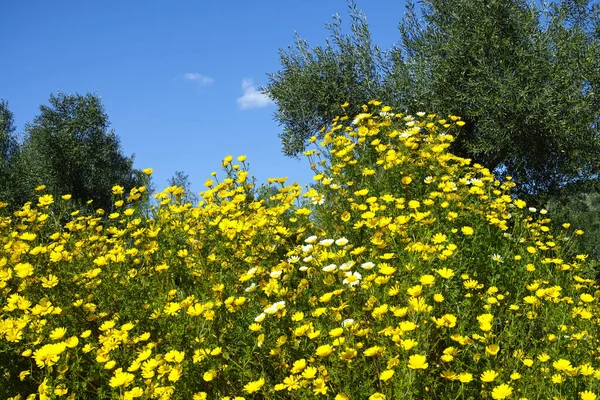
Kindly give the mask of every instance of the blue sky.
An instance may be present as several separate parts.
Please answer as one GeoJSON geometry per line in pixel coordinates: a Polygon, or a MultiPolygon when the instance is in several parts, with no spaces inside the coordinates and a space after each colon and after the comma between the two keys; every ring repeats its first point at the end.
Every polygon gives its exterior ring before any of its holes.
{"type": "MultiPolygon", "coordinates": [[[[328,35],[325,25],[335,13],[341,14],[346,29],[349,21],[346,0],[272,0],[215,2],[211,1],[28,1],[10,0],[4,3],[0,34],[4,39],[0,69],[0,97],[8,101],[19,133],[23,132],[25,123],[33,119],[42,104],[47,104],[50,93],[95,92],[100,96],[126,155],[135,154],[135,168],[153,167],[156,187],[161,190],[178,169],[188,174],[196,192],[202,190],[202,184],[212,171],[220,171],[219,163],[224,156],[246,154],[258,183],[265,182],[267,177],[288,176],[290,181],[309,183],[312,175],[307,163],[282,156],[278,133],[282,130],[272,118],[277,108],[257,91],[255,87],[268,83],[266,73],[279,71],[279,49],[292,45],[294,30],[311,45],[323,44],[328,35]]],[[[372,1],[357,0],[358,8],[366,12],[375,43],[386,49],[399,38],[397,26],[404,12],[404,2],[387,0],[372,1]]]]}

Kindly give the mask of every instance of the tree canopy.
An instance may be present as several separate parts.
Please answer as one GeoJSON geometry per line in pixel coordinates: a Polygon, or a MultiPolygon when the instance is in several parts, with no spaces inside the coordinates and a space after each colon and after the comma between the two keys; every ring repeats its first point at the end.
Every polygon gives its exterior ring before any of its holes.
{"type": "Polygon", "coordinates": [[[13,114],[8,107],[8,103],[4,100],[0,100],[0,192],[1,200],[9,202],[14,201],[11,188],[14,184],[14,175],[11,166],[18,151],[18,142],[14,133],[16,129],[14,122],[14,118],[13,114]]]}
{"type": "Polygon", "coordinates": [[[448,114],[460,115],[466,123],[451,148],[454,153],[482,164],[502,176],[512,176],[524,195],[556,195],[565,188],[586,187],[597,182],[600,163],[600,50],[600,5],[584,0],[563,0],[541,5],[523,0],[490,0],[484,1],[456,0],[425,0],[416,5],[409,0],[406,13],[399,25],[400,40],[390,49],[383,51],[373,44],[366,17],[350,2],[350,34],[343,33],[341,19],[338,15],[328,27],[331,35],[324,46],[309,47],[307,42],[296,36],[296,46],[281,51],[281,70],[269,75],[269,84],[262,90],[274,100],[278,108],[274,118],[284,127],[281,136],[284,154],[292,156],[302,153],[309,137],[316,135],[329,119],[344,112],[339,105],[349,101],[348,114],[358,113],[362,104],[375,98],[393,106],[395,112],[437,111],[440,119],[447,118],[448,114]]]}
{"type": "Polygon", "coordinates": [[[85,95],[76,94],[70,95],[59,93],[50,95],[49,104],[40,106],[40,113],[25,128],[25,137],[16,154],[11,160],[9,165],[15,185],[4,190],[11,192],[13,199],[20,204],[35,197],[34,189],[38,186],[45,185],[48,193],[55,195],[71,194],[73,201],[82,203],[92,200],[95,208],[110,207],[112,186],[117,184],[129,188],[134,186],[139,180],[140,173],[133,169],[133,158],[123,155],[118,138],[114,131],[109,129],[110,122],[99,97],[89,93],[85,95]]]}

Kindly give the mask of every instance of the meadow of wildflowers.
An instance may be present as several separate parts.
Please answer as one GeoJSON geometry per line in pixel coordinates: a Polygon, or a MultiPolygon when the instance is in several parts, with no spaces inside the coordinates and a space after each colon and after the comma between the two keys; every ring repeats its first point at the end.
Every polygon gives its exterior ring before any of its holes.
{"type": "Polygon", "coordinates": [[[113,209],[88,213],[71,209],[69,195],[53,196],[40,188],[40,200],[0,219],[0,397],[15,399],[461,399],[596,399],[600,393],[599,288],[585,255],[571,253],[572,245],[583,232],[565,222],[561,231],[550,230],[550,216],[511,196],[512,181],[498,182],[487,168],[447,152],[462,123],[460,117],[420,113],[405,117],[373,100],[360,115],[337,117],[306,155],[311,161],[316,185],[305,191],[297,184],[288,185],[285,178],[270,178],[268,195],[258,196],[243,156],[223,159],[224,176],[207,179],[199,204],[187,203],[183,188],[169,187],[155,195],[157,205],[149,208],[145,186],[127,192],[115,185],[113,209]]]}

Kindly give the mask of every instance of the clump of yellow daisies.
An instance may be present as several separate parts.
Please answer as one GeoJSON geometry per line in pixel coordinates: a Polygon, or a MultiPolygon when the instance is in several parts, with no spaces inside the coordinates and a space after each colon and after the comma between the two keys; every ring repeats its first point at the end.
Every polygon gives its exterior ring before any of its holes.
{"type": "Polygon", "coordinates": [[[223,174],[212,173],[197,204],[190,203],[181,187],[172,186],[155,195],[156,206],[148,206],[146,186],[126,190],[115,185],[113,209],[86,213],[70,207],[70,196],[40,191],[39,200],[0,218],[0,396],[13,399],[305,399],[459,399],[596,399],[600,392],[599,289],[585,255],[569,253],[573,243],[583,232],[565,223],[560,231],[551,230],[548,212],[532,208],[511,194],[512,181],[500,182],[484,167],[447,151],[463,123],[460,117],[431,114],[402,115],[374,100],[357,116],[340,116],[311,141],[315,147],[305,152],[314,171],[314,185],[305,189],[281,176],[268,179],[268,188],[256,188],[244,156],[223,158],[223,174]]]}

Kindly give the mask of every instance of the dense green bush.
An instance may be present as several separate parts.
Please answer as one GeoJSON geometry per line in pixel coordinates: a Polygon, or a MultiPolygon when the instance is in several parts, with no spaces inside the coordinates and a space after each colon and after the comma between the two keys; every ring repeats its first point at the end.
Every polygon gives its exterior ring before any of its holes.
{"type": "Polygon", "coordinates": [[[358,115],[335,118],[316,147],[305,152],[314,167],[316,185],[303,193],[298,184],[286,185],[286,178],[269,178],[271,188],[256,194],[243,157],[223,159],[224,179],[210,178],[197,206],[186,201],[184,188],[173,186],[156,195],[157,207],[148,215],[140,209],[145,186],[126,192],[119,186],[112,187],[114,213],[98,210],[92,215],[64,212],[70,200],[41,192],[39,200],[0,220],[0,394],[5,398],[131,399],[135,398],[222,399],[404,399],[538,399],[595,399],[600,383],[598,288],[585,255],[569,251],[582,232],[567,223],[552,231],[550,216],[511,195],[512,181],[499,182],[485,167],[447,152],[460,117],[429,115],[404,116],[374,101],[358,115]]]}

